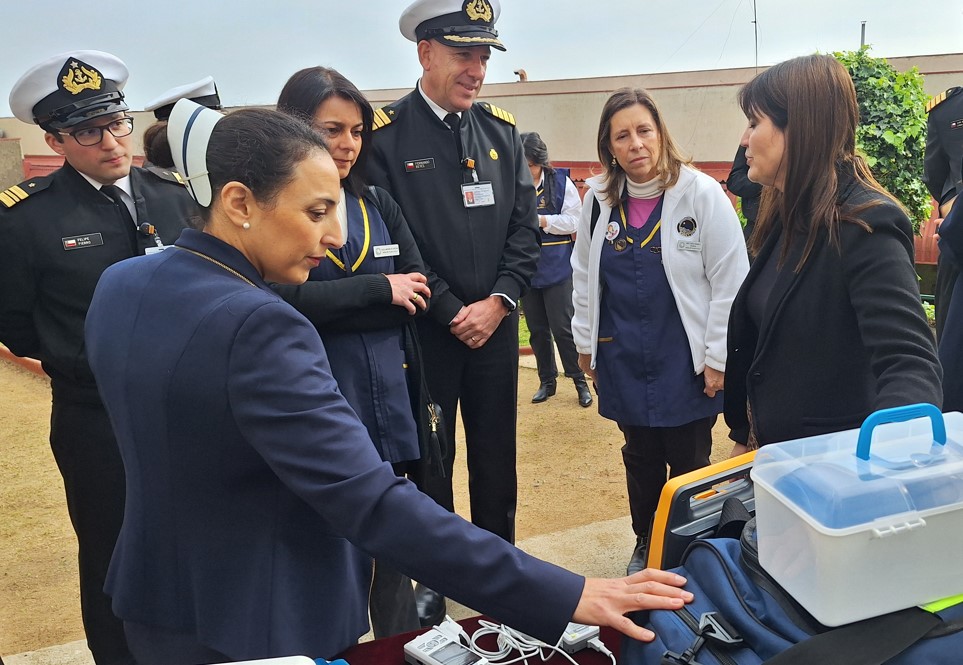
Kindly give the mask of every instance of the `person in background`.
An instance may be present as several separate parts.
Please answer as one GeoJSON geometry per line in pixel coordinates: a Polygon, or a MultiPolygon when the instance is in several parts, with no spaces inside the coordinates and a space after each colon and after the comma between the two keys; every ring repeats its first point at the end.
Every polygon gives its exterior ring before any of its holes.
{"type": "Polygon", "coordinates": [[[732,167],[726,181],[727,190],[740,198],[741,211],[746,220],[746,224],[743,228],[743,233],[747,243],[754,227],[759,209],[762,186],[748,179],[748,166],[745,154],[746,148],[740,145],[734,158],[732,167]]]}
{"type": "Polygon", "coordinates": [[[743,137],[751,180],[771,189],[771,205],[764,205],[749,244],[756,259],[733,304],[728,336],[729,362],[725,385],[725,417],[736,443],[734,454],[766,444],[855,428],[874,410],[921,402],[941,404],[941,371],[931,333],[922,308],[914,262],[914,233],[905,209],[875,179],[855,147],[859,113],[854,85],[845,68],[830,55],[811,55],[780,62],[753,79],[739,93],[739,103],[749,122],[743,137]]]}
{"type": "MultiPolygon", "coordinates": [[[[433,303],[428,315],[418,320],[418,332],[426,353],[424,366],[429,393],[449,417],[445,420],[447,441],[455,442],[455,413],[459,411],[464,426],[469,484],[471,521],[513,543],[517,497],[516,445],[518,358],[518,302],[530,285],[539,255],[537,217],[531,178],[513,115],[491,104],[476,102],[493,48],[505,50],[494,27],[501,9],[497,0],[416,0],[403,11],[399,24],[403,36],[416,43],[422,74],[415,90],[397,102],[376,110],[369,180],[388,191],[400,205],[425,262],[433,303]]],[[[415,592],[423,625],[432,625],[445,617],[445,599],[420,584],[415,592]]],[[[429,478],[423,489],[448,510],[455,510],[451,482],[454,455],[446,461],[446,475],[429,478]]]]}
{"type": "Polygon", "coordinates": [[[547,146],[537,132],[521,133],[522,144],[535,187],[539,226],[541,230],[541,250],[536,273],[532,279],[532,287],[523,300],[525,320],[531,335],[531,345],[535,355],[540,386],[532,398],[533,403],[543,402],[556,393],[557,369],[555,351],[556,344],[565,374],[574,381],[580,406],[587,407],[594,402],[583,372],[579,366],[571,330],[571,319],[573,315],[571,256],[581,203],[577,188],[568,176],[568,169],[554,168],[549,159],[547,146]]]}
{"type": "Polygon", "coordinates": [[[189,665],[302,654],[330,659],[366,632],[371,555],[535,637],[554,643],[570,621],[612,626],[642,640],[654,637],[622,614],[644,608],[680,608],[692,598],[679,575],[651,570],[619,580],[586,579],[530,556],[436,504],[381,459],[365,428],[339,389],[315,326],[274,292],[268,282],[299,284],[343,241],[337,215],[341,177],[321,135],[301,121],[268,109],[239,110],[226,116],[181,99],[170,117],[168,133],[177,167],[201,209],[202,228],[184,230],[173,249],[157,255],[118,263],[105,271],[94,296],[85,328],[90,361],[115,430],[128,474],[128,506],[106,584],[139,665],[189,665]],[[147,353],[130,353],[141,339],[164,339],[147,353]]]}
{"type": "MultiPolygon", "coordinates": [[[[64,165],[50,175],[33,178],[0,193],[0,341],[16,355],[38,358],[50,379],[52,394],[50,445],[64,481],[68,512],[77,537],[81,609],[87,644],[97,665],[132,663],[120,621],[114,616],[103,588],[109,562],[124,513],[125,481],[122,461],[86,355],[82,330],[95,285],[106,267],[130,257],[159,251],[174,242],[194,212],[193,202],[177,179],[132,166],[134,121],[123,96],[129,69],[115,56],[99,51],[73,51],[52,57],[26,71],[10,91],[10,108],[19,120],[41,126],[49,149],[64,158],[64,165]]],[[[150,355],[161,340],[152,335],[126,349],[132,355],[150,355]]]]}
{"type": "Polygon", "coordinates": [[[220,110],[222,106],[213,77],[208,76],[196,82],[175,87],[161,94],[145,107],[145,111],[152,111],[157,121],[145,130],[143,137],[145,156],[145,169],[154,167],[169,171],[173,168],[173,160],[166,137],[166,133],[163,129],[174,105],[180,99],[185,98],[212,109],[220,110]]]}
{"type": "MultiPolygon", "coordinates": [[[[944,412],[963,411],[963,351],[963,289],[957,288],[958,284],[954,284],[951,290],[950,302],[944,304],[945,314],[943,334],[938,340],[938,352],[943,371],[943,400],[942,407],[944,412]]],[[[953,206],[940,226],[939,241],[940,257],[958,271],[960,267],[959,257],[963,256],[963,206],[953,206]]]]}
{"type": "MultiPolygon", "coordinates": [[[[419,367],[420,359],[406,359],[406,337],[416,333],[409,329],[415,315],[427,311],[430,297],[423,261],[397,204],[380,188],[365,186],[364,171],[370,144],[373,110],[360,90],[338,72],[321,66],[298,70],[286,83],[276,104],[279,111],[308,121],[325,137],[328,149],[338,169],[341,187],[337,216],[344,245],[326,252],[327,260],[312,270],[303,286],[277,285],[275,290],[317,326],[340,390],[363,422],[382,459],[392,464],[399,475],[407,473],[410,463],[422,456],[410,392],[418,392],[420,375],[410,382],[408,366],[419,367]]],[[[374,568],[369,604],[373,632],[376,639],[420,628],[411,580],[380,560],[374,568]]]]}
{"type": "Polygon", "coordinates": [[[623,455],[633,527],[637,540],[627,569],[632,573],[645,567],[650,525],[667,472],[674,476],[708,465],[712,442],[712,428],[722,408],[722,389],[726,366],[726,328],[731,303],[749,266],[741,226],[730,201],[716,180],[690,166],[681,156],[652,97],[645,90],[626,88],[614,92],[603,106],[596,143],[604,174],[588,179],[572,262],[575,312],[572,328],[580,364],[596,384],[600,415],[615,421],[624,435],[623,455]]]}
{"type": "MultiPolygon", "coordinates": [[[[944,218],[948,216],[963,183],[963,93],[963,87],[953,87],[929,100],[926,106],[927,117],[927,136],[924,160],[923,180],[929,192],[938,203],[940,217],[944,218]]],[[[937,272],[934,299],[937,341],[941,339],[948,311],[960,269],[956,262],[944,259],[941,253],[937,260],[937,272]]]]}

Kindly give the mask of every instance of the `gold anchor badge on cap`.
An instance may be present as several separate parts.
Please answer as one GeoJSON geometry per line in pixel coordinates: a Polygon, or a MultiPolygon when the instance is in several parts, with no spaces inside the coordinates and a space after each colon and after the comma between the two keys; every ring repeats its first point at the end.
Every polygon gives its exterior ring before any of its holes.
{"type": "Polygon", "coordinates": [[[493,15],[492,6],[485,0],[468,0],[464,6],[464,11],[470,20],[475,21],[479,21],[491,22],[493,15]]]}
{"type": "Polygon", "coordinates": [[[100,90],[103,84],[103,77],[97,69],[79,60],[69,60],[64,65],[60,78],[61,85],[63,89],[73,95],[78,94],[84,90],[100,90]]]}

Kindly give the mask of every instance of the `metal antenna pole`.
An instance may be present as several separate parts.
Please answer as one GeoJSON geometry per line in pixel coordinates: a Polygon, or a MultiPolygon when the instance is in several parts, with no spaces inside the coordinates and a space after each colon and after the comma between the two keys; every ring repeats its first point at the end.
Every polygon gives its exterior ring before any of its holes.
{"type": "Polygon", "coordinates": [[[755,69],[758,70],[758,26],[756,8],[756,0],[753,0],[753,21],[754,29],[755,51],[755,69]]]}
{"type": "Polygon", "coordinates": [[[866,20],[861,21],[861,30],[860,47],[861,49],[865,47],[866,25],[866,20]]]}

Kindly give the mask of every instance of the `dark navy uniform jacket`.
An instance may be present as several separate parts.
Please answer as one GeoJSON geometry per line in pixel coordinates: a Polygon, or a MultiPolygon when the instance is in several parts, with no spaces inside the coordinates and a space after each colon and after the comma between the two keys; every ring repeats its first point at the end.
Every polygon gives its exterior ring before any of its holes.
{"type": "Polygon", "coordinates": [[[296,654],[329,658],[351,645],[365,632],[371,554],[442,593],[553,644],[572,616],[584,583],[583,578],[533,558],[438,506],[380,459],[361,422],[339,391],[315,327],[269,288],[239,251],[207,234],[188,229],[177,242],[179,248],[117,264],[105,271],[86,318],[89,357],[127,469],[127,509],[106,585],[119,618],[192,634],[202,643],[237,660],[296,654]],[[148,353],[131,352],[148,339],[163,340],[148,353]],[[191,254],[189,248],[223,264],[191,254]]]}
{"type": "MultiPolygon", "coordinates": [[[[105,268],[123,259],[143,254],[146,248],[156,246],[153,239],[135,231],[118,207],[67,164],[48,176],[31,179],[0,194],[0,341],[16,354],[41,359],[45,371],[51,376],[54,392],[69,390],[73,399],[97,402],[96,389],[86,358],[83,340],[84,319],[97,282],[105,268]]],[[[130,174],[139,224],[152,223],[165,246],[174,242],[196,209],[184,186],[155,172],[134,167],[130,174]]],[[[146,351],[162,340],[152,335],[141,341],[135,352],[146,351]]]]}
{"type": "Polygon", "coordinates": [[[401,207],[426,264],[432,296],[431,318],[446,327],[462,306],[499,292],[516,303],[529,287],[539,254],[537,218],[533,185],[513,116],[486,103],[476,103],[462,114],[460,134],[464,158],[474,158],[479,181],[493,183],[495,205],[467,209],[462,202],[461,184],[473,182],[471,171],[461,165],[451,129],[434,113],[417,89],[395,103],[377,110],[372,154],[368,164],[369,181],[387,190],[401,207]]]}
{"type": "Polygon", "coordinates": [[[963,164],[963,93],[963,88],[957,87],[948,90],[933,99],[928,105],[927,136],[924,164],[923,180],[932,196],[941,206],[958,193],[961,183],[963,164]]]}

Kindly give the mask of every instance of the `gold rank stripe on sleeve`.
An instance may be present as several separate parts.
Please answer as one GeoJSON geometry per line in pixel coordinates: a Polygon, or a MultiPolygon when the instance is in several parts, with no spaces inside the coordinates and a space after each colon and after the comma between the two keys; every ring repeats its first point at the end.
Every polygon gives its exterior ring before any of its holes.
{"type": "Polygon", "coordinates": [[[513,114],[500,108],[488,103],[483,104],[483,106],[486,110],[494,116],[514,126],[516,123],[515,118],[513,114]]]}
{"type": "Polygon", "coordinates": [[[376,130],[381,128],[393,122],[384,109],[386,107],[382,107],[375,110],[374,115],[374,124],[373,129],[376,130]]]}
{"type": "Polygon", "coordinates": [[[18,185],[16,185],[0,193],[0,203],[9,208],[13,206],[17,203],[27,198],[30,195],[18,185]]]}

